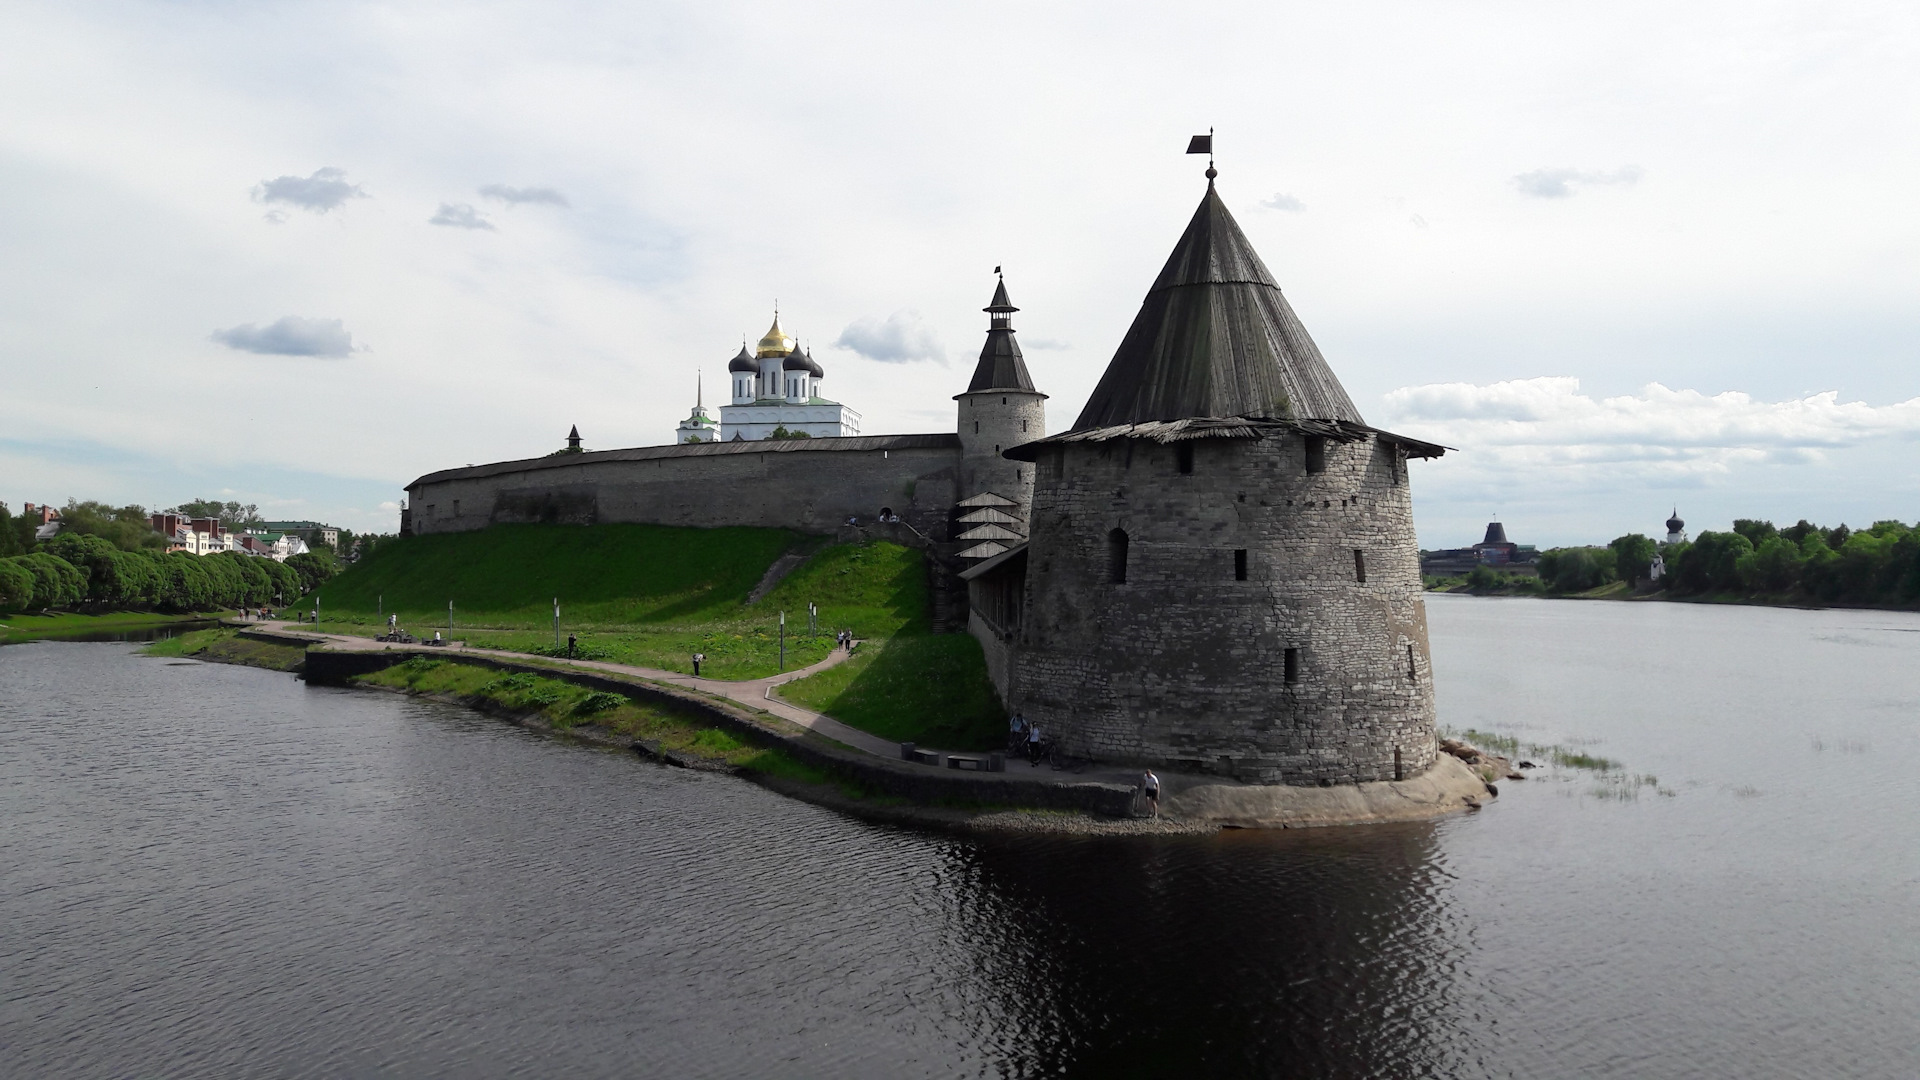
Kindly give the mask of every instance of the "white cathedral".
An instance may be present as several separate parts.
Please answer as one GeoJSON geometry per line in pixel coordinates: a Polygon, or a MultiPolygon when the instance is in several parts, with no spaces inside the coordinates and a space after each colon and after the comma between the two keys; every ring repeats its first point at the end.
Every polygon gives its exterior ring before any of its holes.
{"type": "Polygon", "coordinates": [[[819,386],[825,375],[820,365],[780,328],[777,311],[772,326],[750,355],[745,345],[728,364],[732,403],[721,407],[718,423],[708,416],[699,397],[690,416],[679,424],[675,438],[676,443],[718,441],[759,440],[777,436],[812,437],[858,436],[861,416],[851,408],[819,396],[819,386]]]}

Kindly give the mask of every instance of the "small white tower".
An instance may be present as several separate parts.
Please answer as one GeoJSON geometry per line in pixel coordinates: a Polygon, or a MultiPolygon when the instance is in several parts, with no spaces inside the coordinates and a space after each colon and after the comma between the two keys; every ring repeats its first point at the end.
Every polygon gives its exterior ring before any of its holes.
{"type": "Polygon", "coordinates": [[[696,373],[696,403],[689,417],[681,422],[677,428],[675,443],[685,443],[719,441],[719,424],[705,413],[703,405],[703,394],[700,374],[696,373]]]}

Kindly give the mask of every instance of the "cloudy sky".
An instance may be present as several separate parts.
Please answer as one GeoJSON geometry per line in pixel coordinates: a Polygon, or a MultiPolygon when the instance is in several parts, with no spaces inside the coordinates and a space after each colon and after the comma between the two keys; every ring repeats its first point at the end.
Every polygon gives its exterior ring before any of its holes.
{"type": "Polygon", "coordinates": [[[1217,128],[1221,191],[1369,421],[1459,448],[1413,474],[1422,543],[1466,544],[1497,514],[1521,542],[1572,543],[1655,529],[1674,503],[1695,530],[1745,516],[1858,523],[1920,514],[1920,10],[1909,4],[1019,4],[131,3],[13,0],[0,20],[0,500],[63,502],[68,496],[159,505],[212,495],[361,529],[392,530],[404,483],[435,468],[549,452],[576,423],[591,449],[663,443],[692,403],[696,371],[717,388],[740,339],[763,333],[773,306],[828,370],[824,392],[861,410],[868,433],[946,430],[982,333],[994,266],[1005,264],[1024,346],[1056,431],[1069,427],[1203,190],[1202,159],[1181,156],[1188,135],[1217,128]]]}

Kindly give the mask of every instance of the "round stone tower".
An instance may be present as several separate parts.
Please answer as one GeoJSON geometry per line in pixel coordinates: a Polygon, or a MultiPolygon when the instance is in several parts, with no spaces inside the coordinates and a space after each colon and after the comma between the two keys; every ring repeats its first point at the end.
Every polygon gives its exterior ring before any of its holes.
{"type": "Polygon", "coordinates": [[[990,520],[962,524],[995,524],[1024,535],[1023,524],[1033,491],[1033,466],[1002,456],[1008,449],[1045,437],[1045,394],[1038,392],[1026,366],[1011,324],[1011,315],[1019,309],[1011,304],[1003,279],[998,281],[991,303],[984,310],[991,316],[986,340],[967,391],[957,395],[957,430],[963,445],[957,489],[962,493],[964,510],[990,520]],[[1019,524],[999,521],[1002,514],[1019,520],[1019,524]]]}
{"type": "Polygon", "coordinates": [[[1264,783],[1341,783],[1404,778],[1427,768],[1436,758],[1434,700],[1406,459],[1441,454],[1442,448],[1367,427],[1215,191],[1211,179],[1205,197],[1072,431],[1015,449],[1009,456],[1036,464],[1025,565],[1024,614],[1015,649],[1010,700],[1070,754],[1264,783]]]}

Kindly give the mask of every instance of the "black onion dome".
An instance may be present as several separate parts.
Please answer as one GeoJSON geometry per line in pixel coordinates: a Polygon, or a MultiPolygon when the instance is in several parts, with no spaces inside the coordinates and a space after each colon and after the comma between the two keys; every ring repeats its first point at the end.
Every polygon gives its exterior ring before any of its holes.
{"type": "Polygon", "coordinates": [[[728,368],[729,372],[746,372],[751,373],[758,372],[759,368],[758,364],[747,348],[743,345],[739,352],[729,363],[728,368]]]}
{"type": "Polygon", "coordinates": [[[811,361],[797,348],[784,358],[782,366],[785,371],[811,371],[811,361]]]}
{"type": "Polygon", "coordinates": [[[1201,417],[1228,417],[1364,421],[1210,182],[1207,192],[1074,426],[1074,430],[1201,417]]]}
{"type": "Polygon", "coordinates": [[[1668,519],[1666,523],[1669,532],[1678,533],[1684,528],[1685,522],[1677,515],[1677,507],[1673,510],[1673,515],[1668,519]]]}

